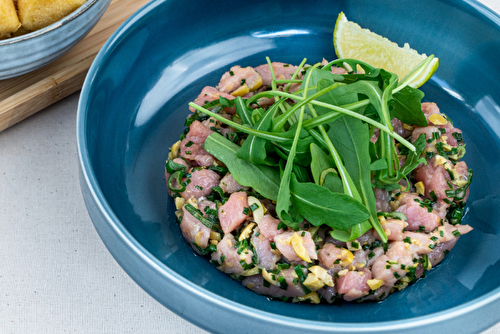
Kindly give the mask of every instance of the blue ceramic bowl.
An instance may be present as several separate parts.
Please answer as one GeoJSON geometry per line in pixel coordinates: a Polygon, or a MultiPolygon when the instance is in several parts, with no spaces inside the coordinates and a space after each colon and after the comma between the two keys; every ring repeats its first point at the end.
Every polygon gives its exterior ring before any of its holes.
{"type": "Polygon", "coordinates": [[[500,155],[500,64],[500,18],[477,2],[436,0],[406,1],[381,0],[377,1],[317,1],[287,0],[239,2],[228,6],[222,1],[161,0],[151,2],[129,19],[107,42],[91,67],[82,90],[77,119],[77,127],[81,188],[91,218],[104,243],[118,262],[136,282],[163,305],[202,328],[219,333],[359,333],[407,333],[440,332],[470,333],[482,331],[500,320],[500,155]],[[174,202],[167,195],[164,179],[164,166],[169,146],[178,139],[188,112],[187,103],[193,100],[204,86],[216,84],[223,73],[234,64],[255,66],[264,63],[267,55],[273,60],[298,64],[305,56],[309,63],[335,58],[332,42],[334,25],[339,11],[344,11],[348,18],[400,44],[407,42],[421,52],[440,57],[440,67],[432,80],[422,87],[427,101],[433,101],[463,129],[467,147],[466,163],[475,171],[465,222],[473,226],[474,231],[464,236],[442,264],[430,271],[425,279],[379,303],[347,304],[342,307],[325,305],[302,305],[272,301],[251,292],[216,269],[203,258],[196,256],[182,237],[174,215],[174,202]]]}
{"type": "Polygon", "coordinates": [[[18,76],[35,70],[53,61],[61,56],[86,36],[99,20],[106,10],[111,0],[87,0],[87,2],[70,14],[62,19],[42,29],[23,35],[3,40],[0,40],[0,80],[18,76]]]}

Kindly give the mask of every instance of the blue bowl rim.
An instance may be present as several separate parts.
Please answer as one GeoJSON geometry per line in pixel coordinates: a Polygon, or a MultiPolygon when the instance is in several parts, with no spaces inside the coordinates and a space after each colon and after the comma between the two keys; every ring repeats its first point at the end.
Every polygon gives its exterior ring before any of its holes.
{"type": "Polygon", "coordinates": [[[44,28],[28,33],[23,35],[5,39],[0,41],[0,46],[17,44],[27,40],[30,40],[57,30],[61,27],[66,25],[72,21],[83,15],[95,4],[101,0],[87,0],[86,2],[74,11],[65,17],[44,28]]]}
{"type": "MultiPolygon", "coordinates": [[[[158,271],[161,276],[175,283],[206,301],[220,306],[227,310],[242,316],[247,316],[253,313],[256,318],[264,319],[268,323],[289,325],[292,321],[295,328],[313,331],[324,331],[341,330],[346,333],[357,332],[361,328],[368,332],[380,332],[413,329],[427,325],[432,325],[462,316],[477,310],[489,304],[500,301],[500,287],[468,302],[445,310],[422,316],[402,320],[386,321],[367,323],[351,323],[314,321],[284,316],[267,312],[235,302],[203,288],[182,277],[163,263],[153,255],[133,237],[120,221],[107,201],[100,187],[90,161],[85,135],[87,126],[86,109],[92,84],[108,55],[114,49],[115,43],[119,43],[125,32],[145,15],[163,2],[152,0],[137,11],[121,24],[119,28],[113,33],[100,50],[89,69],[82,88],[77,109],[76,129],[78,157],[83,181],[88,187],[94,201],[112,229],[133,252],[158,271]]],[[[500,15],[476,0],[461,0],[466,4],[496,25],[500,27],[500,15]]]]}

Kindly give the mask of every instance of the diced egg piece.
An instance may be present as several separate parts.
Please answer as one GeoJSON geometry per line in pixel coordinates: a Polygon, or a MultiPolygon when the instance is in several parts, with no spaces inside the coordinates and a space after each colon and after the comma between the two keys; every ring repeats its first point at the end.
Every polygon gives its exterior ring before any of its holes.
{"type": "Polygon", "coordinates": [[[240,241],[242,241],[248,238],[251,234],[253,229],[256,225],[256,223],[251,223],[247,225],[241,233],[238,239],[240,241]]]}
{"type": "Polygon", "coordinates": [[[253,217],[255,222],[258,223],[260,222],[265,213],[265,209],[261,202],[256,198],[252,196],[248,196],[248,199],[247,197],[249,207],[250,207],[255,204],[256,206],[257,204],[258,208],[252,211],[253,217]]]}
{"type": "Polygon", "coordinates": [[[242,276],[251,276],[259,274],[259,269],[257,266],[252,268],[248,270],[247,270],[244,272],[243,272],[242,276]]]}
{"type": "Polygon", "coordinates": [[[354,251],[361,250],[362,248],[360,244],[360,243],[355,240],[354,241],[350,241],[346,243],[349,251],[354,251]]]}
{"type": "Polygon", "coordinates": [[[265,280],[271,284],[272,284],[279,287],[280,285],[278,281],[274,279],[273,280],[272,274],[271,274],[264,268],[262,268],[262,275],[265,280]]]}
{"type": "Polygon", "coordinates": [[[443,125],[447,124],[447,120],[442,115],[436,114],[431,114],[428,119],[432,124],[437,125],[443,125]]]}
{"type": "Polygon", "coordinates": [[[312,262],[305,247],[304,248],[303,239],[296,233],[294,233],[291,238],[291,244],[296,254],[304,261],[308,262],[308,263],[312,262]]]}
{"type": "Polygon", "coordinates": [[[442,147],[444,151],[448,152],[452,150],[453,148],[451,145],[447,144],[443,144],[442,147]]]}
{"type": "Polygon", "coordinates": [[[185,203],[185,199],[182,197],[176,197],[174,201],[175,201],[175,205],[177,210],[179,210],[183,207],[185,203]]]}
{"type": "Polygon", "coordinates": [[[415,183],[416,192],[420,195],[424,196],[425,194],[425,187],[422,181],[418,181],[420,182],[415,183]]]}
{"type": "Polygon", "coordinates": [[[320,302],[320,298],[317,292],[314,291],[310,293],[303,296],[293,298],[293,302],[298,302],[310,300],[309,301],[314,304],[319,304],[320,302]]]}
{"type": "Polygon", "coordinates": [[[342,269],[344,270],[340,270],[338,273],[338,276],[345,276],[348,272],[350,270],[346,269],[342,269]]]}
{"type": "Polygon", "coordinates": [[[175,143],[174,143],[170,149],[168,156],[169,159],[173,159],[178,156],[179,152],[179,149],[181,142],[180,140],[175,143]]]}
{"type": "Polygon", "coordinates": [[[317,265],[316,265],[309,268],[307,269],[312,273],[318,278],[326,285],[332,287],[334,286],[333,277],[329,274],[328,274],[327,270],[317,265]]]}
{"type": "Polygon", "coordinates": [[[212,230],[210,232],[210,239],[218,241],[222,240],[221,239],[221,234],[212,230]]]}
{"type": "Polygon", "coordinates": [[[197,209],[198,209],[197,200],[196,198],[192,197],[191,197],[187,200],[187,204],[190,204],[197,209]]]}
{"type": "Polygon", "coordinates": [[[312,291],[315,291],[321,288],[325,285],[324,282],[315,275],[313,273],[309,273],[307,277],[302,284],[312,291]]]}
{"type": "Polygon", "coordinates": [[[379,279],[371,279],[366,281],[371,290],[375,290],[379,288],[385,284],[385,282],[383,280],[379,279]]]}
{"type": "Polygon", "coordinates": [[[435,157],[435,161],[437,166],[441,165],[445,165],[443,164],[447,163],[447,159],[440,155],[436,155],[435,157]]]}
{"type": "Polygon", "coordinates": [[[340,262],[341,266],[347,266],[353,262],[354,256],[352,252],[346,249],[342,249],[341,253],[342,259],[340,262]]]}
{"type": "Polygon", "coordinates": [[[236,96],[242,96],[246,94],[250,91],[249,86],[248,88],[247,84],[244,84],[239,87],[239,88],[232,92],[231,91],[231,95],[236,96]]]}

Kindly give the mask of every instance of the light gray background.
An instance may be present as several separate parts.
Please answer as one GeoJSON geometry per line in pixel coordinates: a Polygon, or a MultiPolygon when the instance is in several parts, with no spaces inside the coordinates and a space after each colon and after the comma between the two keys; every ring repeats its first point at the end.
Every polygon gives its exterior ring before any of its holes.
{"type": "MultiPolygon", "coordinates": [[[[206,332],[180,318],[158,303],[141,289],[116,263],[99,238],[88,215],[81,195],[77,174],[77,163],[75,120],[79,93],[76,93],[43,111],[0,133],[0,334],[23,333],[177,333],[197,334],[206,332]]],[[[488,6],[500,14],[500,0],[480,0],[488,6]]],[[[499,323],[482,334],[500,334],[499,323]]]]}

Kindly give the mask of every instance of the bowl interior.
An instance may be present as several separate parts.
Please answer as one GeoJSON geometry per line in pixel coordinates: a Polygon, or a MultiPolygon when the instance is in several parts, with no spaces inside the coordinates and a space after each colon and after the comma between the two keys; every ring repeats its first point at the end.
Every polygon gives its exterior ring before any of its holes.
{"type": "Polygon", "coordinates": [[[212,2],[189,1],[156,1],[133,17],[108,43],[99,56],[89,78],[81,117],[85,123],[83,136],[92,173],[109,207],[127,231],[158,260],[193,284],[235,302],[268,312],[297,318],[329,322],[362,323],[408,319],[431,314],[465,304],[488,294],[500,292],[500,252],[491,250],[500,249],[500,179],[496,173],[500,168],[500,114],[499,99],[500,83],[494,73],[499,73],[500,33],[498,17],[485,18],[481,8],[462,2],[423,0],[418,2],[370,1],[317,1],[312,5],[304,1],[255,1],[221,8],[212,2]],[[346,303],[342,307],[325,305],[313,306],[270,301],[251,292],[219,271],[206,260],[195,255],[181,236],[175,217],[173,200],[167,196],[163,170],[169,147],[178,139],[188,112],[187,103],[194,100],[204,86],[217,84],[222,74],[233,65],[261,65],[268,55],[272,60],[298,64],[304,57],[311,63],[336,58],[332,44],[332,35],[337,15],[343,10],[348,18],[400,44],[407,42],[418,51],[440,57],[440,67],[432,80],[422,87],[426,101],[436,102],[463,132],[467,150],[465,161],[475,172],[464,222],[473,226],[474,230],[463,237],[442,264],[430,271],[425,279],[379,303],[346,303]]]}

